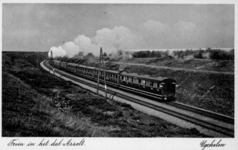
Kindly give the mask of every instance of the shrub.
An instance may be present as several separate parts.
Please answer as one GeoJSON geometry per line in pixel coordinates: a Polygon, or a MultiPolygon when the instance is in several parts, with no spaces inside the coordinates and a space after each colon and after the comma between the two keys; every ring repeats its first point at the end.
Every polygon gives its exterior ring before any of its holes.
{"type": "Polygon", "coordinates": [[[214,50],[206,50],[210,52],[210,58],[216,60],[234,60],[234,49],[229,52],[218,49],[214,50]]]}

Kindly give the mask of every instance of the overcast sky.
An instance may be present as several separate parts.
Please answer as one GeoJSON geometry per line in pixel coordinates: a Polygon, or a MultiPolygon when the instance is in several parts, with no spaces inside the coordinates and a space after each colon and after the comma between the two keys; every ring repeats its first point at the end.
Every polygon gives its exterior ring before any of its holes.
{"type": "Polygon", "coordinates": [[[234,5],[213,5],[202,5],[194,4],[190,5],[178,4],[98,4],[3,4],[3,50],[20,51],[48,51],[52,48],[73,49],[81,49],[85,49],[85,47],[92,50],[100,46],[116,49],[159,49],[196,48],[215,47],[230,48],[234,47],[234,5]]]}

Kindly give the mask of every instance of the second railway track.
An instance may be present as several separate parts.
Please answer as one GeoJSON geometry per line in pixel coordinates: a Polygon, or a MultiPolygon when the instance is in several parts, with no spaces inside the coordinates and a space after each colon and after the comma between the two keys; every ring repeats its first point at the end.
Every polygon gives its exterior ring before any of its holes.
{"type": "MultiPolygon", "coordinates": [[[[211,136],[226,137],[234,137],[234,119],[230,117],[215,113],[201,109],[189,106],[174,102],[167,103],[163,103],[163,104],[163,106],[161,106],[155,104],[154,102],[150,101],[144,101],[137,98],[120,93],[109,89],[109,90],[106,91],[111,95],[107,98],[113,98],[113,96],[116,96],[124,99],[133,103],[147,107],[156,111],[162,112],[166,114],[183,120],[193,124],[201,129],[205,129],[213,132],[218,134],[213,135],[211,136]],[[166,105],[170,107],[163,107],[164,106],[166,106],[166,105]]],[[[97,84],[90,83],[66,72],[54,68],[54,73],[56,73],[62,77],[65,77],[71,80],[82,83],[83,84],[89,86],[93,88],[97,88],[97,84]]],[[[49,65],[47,61],[45,61],[40,64],[45,67],[43,67],[43,68],[49,71],[53,69],[53,67],[49,65]]],[[[143,96],[150,97],[154,99],[156,98],[156,95],[149,95],[140,91],[140,96],[143,96]]],[[[126,91],[133,91],[133,89],[120,87],[120,89],[122,89],[126,91]]],[[[100,86],[98,90],[104,91],[104,88],[100,86]]],[[[82,75],[81,78],[83,77],[82,75]]]]}

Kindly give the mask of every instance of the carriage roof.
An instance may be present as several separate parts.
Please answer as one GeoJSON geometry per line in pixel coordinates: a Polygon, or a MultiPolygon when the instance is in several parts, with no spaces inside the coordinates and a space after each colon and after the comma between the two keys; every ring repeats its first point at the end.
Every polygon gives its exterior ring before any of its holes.
{"type": "Polygon", "coordinates": [[[89,69],[95,69],[95,67],[93,67],[81,65],[78,64],[77,67],[81,67],[89,69]]]}
{"type": "Polygon", "coordinates": [[[109,73],[118,74],[118,71],[110,70],[104,70],[109,73]]]}
{"type": "Polygon", "coordinates": [[[68,66],[77,66],[79,64],[71,63],[67,63],[68,66]]]}
{"type": "MultiPolygon", "coordinates": [[[[131,77],[134,78],[142,79],[146,80],[161,81],[168,79],[169,79],[171,78],[163,77],[152,77],[148,75],[140,75],[136,73],[129,73],[124,72],[120,73],[120,75],[125,76],[131,77]]],[[[82,65],[73,63],[67,63],[67,65],[80,67],[91,69],[95,69],[97,70],[98,68],[87,66],[82,65]]],[[[117,74],[119,73],[118,71],[110,70],[105,70],[105,72],[110,73],[117,74]]],[[[100,69],[100,71],[103,71],[103,69],[100,69]]],[[[61,63],[65,63],[67,62],[63,62],[61,63]]],[[[170,79],[173,80],[175,79],[170,79]]]]}
{"type": "Polygon", "coordinates": [[[155,80],[159,81],[157,80],[162,81],[166,79],[170,79],[166,77],[152,77],[148,75],[139,75],[136,73],[131,74],[123,72],[124,73],[120,73],[122,74],[120,75],[127,76],[140,79],[149,80],[155,80]]]}

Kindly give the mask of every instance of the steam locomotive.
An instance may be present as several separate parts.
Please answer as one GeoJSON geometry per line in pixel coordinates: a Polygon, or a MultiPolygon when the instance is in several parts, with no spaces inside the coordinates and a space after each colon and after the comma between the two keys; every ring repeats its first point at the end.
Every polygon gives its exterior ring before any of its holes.
{"type": "MultiPolygon", "coordinates": [[[[125,89],[129,91],[140,93],[142,91],[147,94],[151,96],[153,96],[159,99],[159,100],[170,101],[175,101],[176,82],[175,80],[170,78],[156,77],[151,77],[147,75],[142,76],[142,75],[135,74],[131,74],[123,72],[109,70],[105,70],[105,78],[107,82],[107,85],[125,89]]],[[[99,74],[100,79],[104,80],[104,70],[98,68],[85,66],[73,63],[69,63],[61,61],[55,60],[50,61],[50,63],[53,66],[57,68],[65,70],[74,74],[78,76],[84,77],[94,81],[97,81],[98,76],[98,72],[99,74]]]]}

